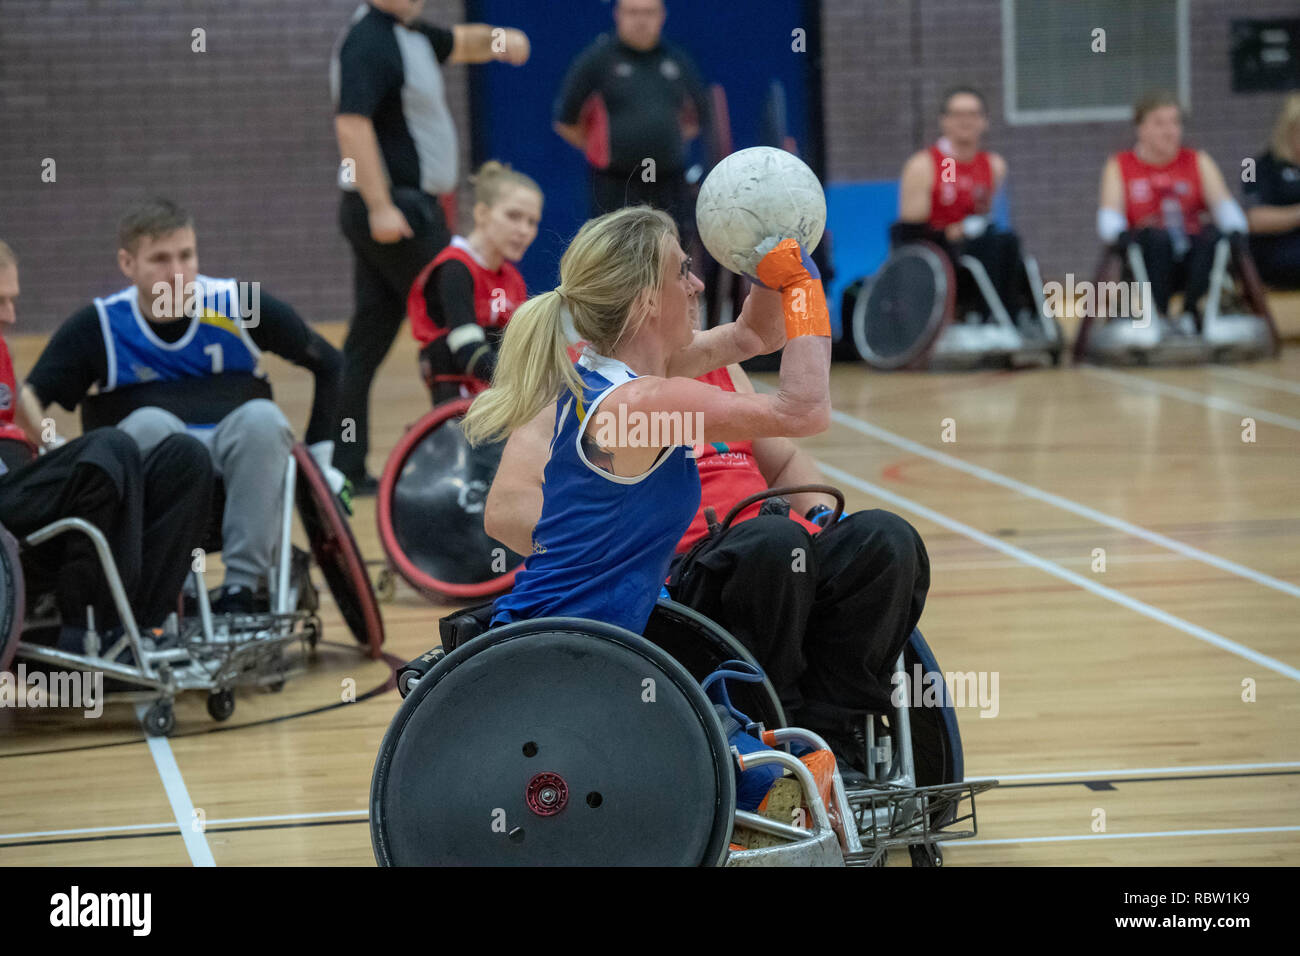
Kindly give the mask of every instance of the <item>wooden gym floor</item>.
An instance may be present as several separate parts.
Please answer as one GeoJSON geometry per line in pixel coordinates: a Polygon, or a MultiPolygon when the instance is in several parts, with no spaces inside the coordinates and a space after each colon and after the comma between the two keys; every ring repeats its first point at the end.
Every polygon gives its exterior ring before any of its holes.
{"type": "MultiPolygon", "coordinates": [[[[1300,864],[1300,526],[1300,350],[1277,361],[1232,368],[1123,372],[1072,368],[1014,374],[882,375],[841,364],[833,372],[834,425],[805,444],[856,508],[889,507],[915,523],[928,545],[934,580],[921,626],[944,671],[997,675],[996,708],[969,706],[959,711],[968,777],[997,776],[1003,786],[979,798],[979,837],[947,846],[947,864],[1300,864]],[[1242,441],[1246,418],[1254,419],[1255,441],[1242,441]]],[[[402,585],[383,608],[388,636],[385,661],[364,659],[322,588],[325,635],[315,661],[280,693],[240,691],[232,719],[215,725],[197,693],[177,699],[177,733],[163,742],[146,740],[129,705],[111,707],[96,721],[68,712],[0,709],[0,864],[372,864],[366,807],[374,756],[398,701],[390,668],[434,646],[442,613],[402,585]],[[357,701],[341,699],[353,680],[357,701]]],[[[372,470],[426,406],[410,340],[403,336],[375,383],[372,470]]],[[[308,376],[272,359],[271,377],[295,427],[304,427],[311,387],[308,376]]],[[[376,576],[382,565],[371,498],[360,502],[353,527],[376,576]]],[[[19,375],[31,366],[42,340],[18,335],[10,341],[19,375]]],[[[58,410],[62,433],[76,434],[71,417],[58,410]]]]}

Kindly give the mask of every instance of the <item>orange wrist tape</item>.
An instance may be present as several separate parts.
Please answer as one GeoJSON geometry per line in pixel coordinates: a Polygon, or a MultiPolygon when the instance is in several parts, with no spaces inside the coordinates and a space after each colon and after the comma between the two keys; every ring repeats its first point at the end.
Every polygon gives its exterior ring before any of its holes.
{"type": "Polygon", "coordinates": [[[785,316],[787,339],[810,335],[831,336],[829,313],[822,283],[809,275],[803,264],[800,247],[794,239],[785,239],[763,258],[756,271],[758,279],[767,287],[781,291],[785,316]]]}

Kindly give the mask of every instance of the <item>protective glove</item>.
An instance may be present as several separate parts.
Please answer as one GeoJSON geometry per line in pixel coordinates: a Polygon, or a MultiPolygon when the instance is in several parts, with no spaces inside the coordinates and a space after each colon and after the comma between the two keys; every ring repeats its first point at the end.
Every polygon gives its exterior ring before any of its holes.
{"type": "Polygon", "coordinates": [[[351,482],[337,469],[332,466],[332,458],[334,447],[334,440],[323,440],[312,445],[307,448],[320,469],[332,493],[337,497],[349,516],[353,516],[352,495],[353,487],[351,482]]]}

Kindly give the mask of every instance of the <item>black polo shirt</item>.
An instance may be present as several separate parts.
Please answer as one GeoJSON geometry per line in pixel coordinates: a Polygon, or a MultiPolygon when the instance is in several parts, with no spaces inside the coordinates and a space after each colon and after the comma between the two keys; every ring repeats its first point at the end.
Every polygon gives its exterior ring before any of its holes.
{"type": "MultiPolygon", "coordinates": [[[[455,39],[449,30],[417,22],[407,27],[392,15],[363,3],[337,44],[331,62],[331,89],[337,113],[370,117],[392,187],[414,187],[432,195],[453,191],[457,181],[458,146],[455,127],[447,105],[440,65],[451,55],[455,39]]],[[[341,188],[354,192],[356,184],[340,180],[341,188]]]]}
{"type": "Polygon", "coordinates": [[[622,43],[614,34],[604,34],[572,63],[553,111],[556,121],[568,125],[576,124],[589,97],[600,96],[609,121],[609,173],[625,176],[639,169],[646,158],[654,158],[658,174],[678,175],[685,169],[685,145],[680,131],[683,111],[694,107],[703,130],[708,121],[709,105],[699,74],[686,52],[665,42],[648,51],[638,51],[622,43]]]}
{"type": "Polygon", "coordinates": [[[1255,180],[1244,184],[1243,189],[1247,206],[1267,205],[1272,206],[1287,206],[1300,204],[1300,167],[1276,156],[1270,151],[1256,159],[1255,180]]]}

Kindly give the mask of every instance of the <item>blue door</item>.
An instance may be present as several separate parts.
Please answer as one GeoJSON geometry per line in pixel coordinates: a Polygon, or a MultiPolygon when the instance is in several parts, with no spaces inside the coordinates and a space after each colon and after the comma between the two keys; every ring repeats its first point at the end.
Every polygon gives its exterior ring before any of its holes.
{"type": "MultiPolygon", "coordinates": [[[[523,69],[496,63],[474,68],[471,73],[472,153],[475,165],[490,158],[505,161],[536,179],[546,195],[540,234],[521,265],[530,293],[552,288],[558,281],[558,262],[568,242],[589,215],[587,165],[582,155],[557,136],[551,128],[553,106],[569,64],[601,33],[613,31],[612,3],[607,0],[466,0],[467,21],[522,28],[531,40],[532,58],[523,69]]],[[[813,0],[764,0],[758,5],[727,0],[669,0],[664,39],[685,49],[693,58],[706,84],[721,84],[727,95],[735,150],[764,143],[763,114],[773,80],[783,83],[785,94],[788,131],[814,169],[820,168],[816,150],[809,151],[809,133],[816,128],[808,94],[817,90],[814,61],[817,3],[813,0]],[[800,45],[795,30],[806,30],[800,45]]]]}

